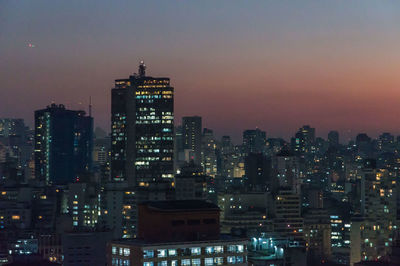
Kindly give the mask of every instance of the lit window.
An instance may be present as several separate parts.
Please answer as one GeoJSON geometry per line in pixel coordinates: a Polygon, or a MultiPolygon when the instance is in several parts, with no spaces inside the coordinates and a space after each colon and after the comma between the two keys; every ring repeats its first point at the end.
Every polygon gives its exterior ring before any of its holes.
{"type": "Polygon", "coordinates": [[[144,250],[143,253],[144,251],[144,256],[142,257],[147,258],[153,258],[154,256],[154,251],[152,250],[144,250]]]}
{"type": "Polygon", "coordinates": [[[162,258],[163,257],[167,257],[167,250],[165,249],[159,249],[158,251],[157,249],[158,255],[157,257],[162,258]]]}
{"type": "Polygon", "coordinates": [[[214,261],[213,258],[205,258],[204,261],[205,266],[210,266],[214,265],[214,261]]]}
{"type": "Polygon", "coordinates": [[[235,264],[236,262],[236,257],[234,256],[228,256],[227,259],[228,264],[235,264]]]}
{"type": "Polygon", "coordinates": [[[201,264],[201,260],[199,259],[192,259],[192,264],[190,265],[195,266],[200,266],[201,264]]]}
{"type": "Polygon", "coordinates": [[[207,255],[208,254],[213,254],[214,252],[214,247],[206,247],[205,251],[207,255]]]}
{"type": "Polygon", "coordinates": [[[176,256],[177,254],[177,253],[176,249],[169,249],[168,252],[168,256],[176,256]]]}
{"type": "Polygon", "coordinates": [[[215,257],[214,260],[215,264],[218,265],[223,265],[224,263],[223,257],[215,257]]]}
{"type": "Polygon", "coordinates": [[[112,247],[112,254],[115,254],[113,255],[117,254],[117,247],[113,246],[112,247]]]}
{"type": "Polygon", "coordinates": [[[130,249],[128,248],[124,248],[124,256],[129,256],[130,254],[130,249]]]}
{"type": "Polygon", "coordinates": [[[184,266],[190,266],[191,264],[191,263],[190,259],[185,259],[181,260],[181,265],[184,266]]]}
{"type": "Polygon", "coordinates": [[[191,248],[191,254],[194,255],[200,255],[201,253],[201,248],[199,247],[195,247],[191,248]]]}
{"type": "Polygon", "coordinates": [[[217,253],[223,253],[224,251],[223,246],[215,246],[214,248],[214,252],[217,253]]]}

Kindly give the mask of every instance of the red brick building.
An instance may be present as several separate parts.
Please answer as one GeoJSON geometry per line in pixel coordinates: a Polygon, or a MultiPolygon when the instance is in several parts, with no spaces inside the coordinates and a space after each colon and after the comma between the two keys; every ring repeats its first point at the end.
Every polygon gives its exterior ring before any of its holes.
{"type": "Polygon", "coordinates": [[[138,238],[147,241],[158,242],[181,241],[207,240],[218,239],[220,235],[219,222],[219,208],[215,205],[204,201],[194,200],[188,201],[167,201],[149,202],[139,205],[138,210],[139,214],[138,233],[138,238]]]}

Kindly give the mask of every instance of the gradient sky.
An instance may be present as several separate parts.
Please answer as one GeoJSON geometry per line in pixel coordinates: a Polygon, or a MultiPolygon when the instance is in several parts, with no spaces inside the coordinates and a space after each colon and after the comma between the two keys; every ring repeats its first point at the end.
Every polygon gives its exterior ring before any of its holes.
{"type": "Polygon", "coordinates": [[[110,92],[114,79],[124,78],[137,71],[138,60],[145,59],[149,75],[169,76],[176,92],[175,98],[176,120],[185,115],[199,115],[203,117],[203,125],[213,129],[219,135],[228,134],[239,140],[243,129],[260,127],[271,137],[281,136],[290,137],[302,124],[309,124],[317,128],[317,135],[325,137],[330,128],[338,130],[347,138],[361,131],[374,136],[385,131],[400,135],[400,1],[349,0],[322,1],[290,0],[236,1],[232,0],[200,1],[151,0],[147,1],[110,0],[0,0],[0,117],[22,117],[32,126],[33,110],[42,108],[53,101],[74,109],[87,107],[89,96],[92,96],[95,124],[108,130],[110,117],[110,92]]]}

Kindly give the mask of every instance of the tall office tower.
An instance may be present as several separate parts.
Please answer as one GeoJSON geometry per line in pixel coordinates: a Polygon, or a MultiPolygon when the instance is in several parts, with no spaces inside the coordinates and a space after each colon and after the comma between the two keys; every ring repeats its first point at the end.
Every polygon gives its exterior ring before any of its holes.
{"type": "Polygon", "coordinates": [[[297,154],[305,154],[312,153],[315,148],[314,146],[315,140],[315,128],[311,128],[310,126],[306,125],[302,127],[301,127],[292,139],[292,150],[297,154]]]}
{"type": "Polygon", "coordinates": [[[270,190],[273,184],[271,183],[272,181],[270,177],[271,171],[271,162],[264,154],[256,153],[250,153],[245,159],[245,183],[248,189],[252,191],[266,191],[266,189],[270,190]]]}
{"type": "Polygon", "coordinates": [[[32,176],[29,170],[29,161],[32,160],[33,146],[30,140],[29,128],[24,124],[24,120],[22,119],[2,118],[4,119],[0,119],[0,144],[4,145],[3,147],[7,149],[7,165],[15,165],[15,169],[17,170],[18,182],[32,178],[32,176]]]}
{"type": "Polygon", "coordinates": [[[329,145],[335,147],[339,145],[339,135],[338,131],[330,131],[328,134],[328,139],[329,145]]]}
{"type": "Polygon", "coordinates": [[[230,154],[234,152],[234,146],[231,140],[230,136],[222,136],[221,141],[221,153],[224,154],[230,154]]]}
{"type": "Polygon", "coordinates": [[[291,152],[286,150],[283,150],[277,154],[273,158],[273,167],[277,176],[277,179],[281,187],[291,188],[295,193],[300,193],[300,186],[301,182],[300,177],[300,165],[299,158],[295,156],[291,152]]]}
{"type": "Polygon", "coordinates": [[[77,227],[93,227],[97,226],[99,216],[98,214],[101,209],[99,205],[100,203],[99,191],[94,183],[77,182],[68,184],[68,206],[69,214],[72,218],[72,226],[77,227]]]}
{"type": "Polygon", "coordinates": [[[378,139],[378,148],[379,150],[388,151],[393,151],[395,146],[394,145],[394,136],[389,133],[386,132],[381,134],[378,139]]]}
{"type": "Polygon", "coordinates": [[[191,163],[187,163],[183,166],[182,166],[180,174],[175,175],[175,200],[207,200],[208,193],[207,186],[207,182],[209,178],[205,175],[204,175],[202,167],[195,165],[193,161],[189,162],[191,163]]]}
{"type": "Polygon", "coordinates": [[[229,136],[222,136],[220,144],[221,145],[220,150],[220,162],[218,165],[218,174],[226,178],[241,178],[244,174],[244,159],[241,155],[239,147],[233,145],[229,136]]]}
{"type": "Polygon", "coordinates": [[[264,151],[266,147],[266,132],[259,129],[254,129],[256,130],[245,130],[243,133],[243,144],[244,152],[247,153],[259,153],[264,152],[264,151]]]}
{"type": "Polygon", "coordinates": [[[65,184],[77,180],[81,174],[91,170],[92,162],[93,124],[93,118],[85,115],[85,111],[79,111],[67,110],[64,105],[59,105],[53,104],[44,109],[35,111],[35,179],[43,180],[48,184],[65,184]]]}
{"type": "Polygon", "coordinates": [[[187,149],[191,151],[193,156],[190,156],[190,160],[193,160],[196,165],[201,165],[201,154],[202,132],[202,118],[198,116],[193,116],[189,117],[182,117],[182,127],[183,145],[183,149],[187,149]]]}
{"type": "Polygon", "coordinates": [[[374,260],[380,257],[387,255],[391,248],[394,237],[395,239],[397,223],[397,186],[396,174],[385,169],[376,169],[369,168],[365,169],[361,184],[361,213],[364,218],[362,224],[360,233],[361,237],[361,258],[364,260],[374,260]]]}
{"type": "Polygon", "coordinates": [[[368,158],[369,157],[372,155],[373,151],[373,143],[370,137],[365,133],[361,133],[356,136],[356,143],[358,151],[364,154],[364,157],[368,158]]]}
{"type": "Polygon", "coordinates": [[[139,68],[139,74],[135,74],[126,79],[121,79],[115,80],[115,87],[112,91],[112,106],[111,165],[111,179],[115,181],[127,181],[131,185],[136,185],[142,183],[157,182],[161,180],[172,180],[174,171],[173,159],[174,155],[174,106],[173,93],[174,89],[170,85],[170,79],[162,77],[151,77],[145,75],[145,64],[141,62],[139,68]]]}
{"type": "Polygon", "coordinates": [[[174,172],[176,173],[181,166],[185,163],[184,157],[183,140],[182,125],[175,127],[174,138],[175,136],[174,147],[174,172]]]}
{"type": "Polygon", "coordinates": [[[202,147],[202,164],[204,171],[205,174],[209,176],[214,177],[217,175],[217,152],[216,154],[217,146],[213,135],[213,131],[210,129],[205,128],[203,131],[202,147]]]}
{"type": "Polygon", "coordinates": [[[274,227],[274,231],[281,237],[287,238],[296,241],[300,244],[303,243],[303,219],[301,216],[301,197],[289,189],[280,189],[280,190],[276,197],[275,202],[275,217],[273,220],[274,227]]]}
{"type": "Polygon", "coordinates": [[[332,254],[331,245],[331,234],[332,230],[329,215],[326,209],[309,209],[304,215],[304,235],[308,253],[309,260],[311,261],[326,260],[330,258],[332,254]]]}
{"type": "Polygon", "coordinates": [[[25,137],[27,133],[28,129],[25,125],[23,119],[22,119],[2,118],[4,119],[0,119],[0,137],[18,136],[25,137]]]}

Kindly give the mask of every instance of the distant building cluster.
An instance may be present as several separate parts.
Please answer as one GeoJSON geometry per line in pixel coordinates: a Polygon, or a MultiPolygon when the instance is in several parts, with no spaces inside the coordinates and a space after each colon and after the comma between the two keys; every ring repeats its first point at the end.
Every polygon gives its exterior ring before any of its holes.
{"type": "Polygon", "coordinates": [[[279,138],[270,138],[265,131],[257,128],[244,130],[241,144],[234,144],[229,136],[216,137],[212,129],[204,128],[201,116],[185,116],[179,124],[174,119],[174,91],[169,78],[146,76],[146,66],[141,62],[137,73],[125,79],[117,79],[111,91],[111,134],[93,126],[93,117],[81,110],[70,110],[63,105],[52,104],[34,112],[35,125],[33,129],[28,128],[22,119],[0,118],[0,265],[91,265],[136,266],[287,265],[400,265],[400,198],[398,178],[400,174],[400,138],[384,132],[376,140],[361,132],[349,143],[340,142],[338,131],[330,131],[326,139],[316,136],[316,129],[308,125],[301,126],[289,141],[279,138]]]}

